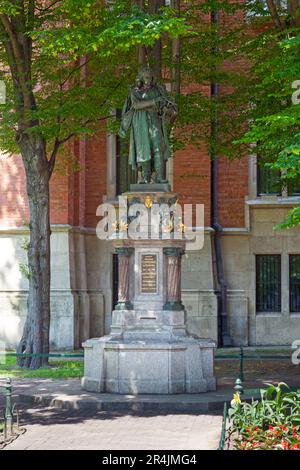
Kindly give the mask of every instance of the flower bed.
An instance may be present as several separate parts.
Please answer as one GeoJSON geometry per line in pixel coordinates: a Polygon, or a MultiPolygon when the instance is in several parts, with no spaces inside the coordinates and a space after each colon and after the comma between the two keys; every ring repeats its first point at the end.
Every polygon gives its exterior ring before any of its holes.
{"type": "Polygon", "coordinates": [[[230,428],[229,432],[232,437],[232,447],[237,450],[300,450],[300,390],[294,392],[290,391],[286,384],[280,383],[276,386],[270,384],[266,390],[261,390],[261,400],[252,400],[252,404],[242,401],[241,397],[237,392],[234,396],[229,410],[230,428]]]}

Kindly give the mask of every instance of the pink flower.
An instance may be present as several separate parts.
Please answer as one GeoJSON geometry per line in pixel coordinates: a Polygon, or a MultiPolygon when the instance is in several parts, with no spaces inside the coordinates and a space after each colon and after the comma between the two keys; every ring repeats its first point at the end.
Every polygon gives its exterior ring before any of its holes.
{"type": "Polygon", "coordinates": [[[280,441],[280,445],[284,448],[282,449],[287,450],[289,446],[289,445],[288,441],[287,441],[283,439],[280,441]]]}
{"type": "Polygon", "coordinates": [[[300,446],[297,442],[296,444],[292,445],[290,449],[291,450],[300,450],[300,446]]]}

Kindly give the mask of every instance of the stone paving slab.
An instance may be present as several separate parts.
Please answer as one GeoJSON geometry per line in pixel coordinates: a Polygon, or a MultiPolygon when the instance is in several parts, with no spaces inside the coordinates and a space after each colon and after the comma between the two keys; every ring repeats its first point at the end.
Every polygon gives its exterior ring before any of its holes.
{"type": "Polygon", "coordinates": [[[190,413],[167,413],[101,412],[66,410],[54,408],[46,408],[34,407],[22,411],[21,415],[23,424],[27,428],[26,433],[5,448],[5,450],[138,450],[217,450],[220,435],[222,414],[212,412],[208,414],[190,413]]]}

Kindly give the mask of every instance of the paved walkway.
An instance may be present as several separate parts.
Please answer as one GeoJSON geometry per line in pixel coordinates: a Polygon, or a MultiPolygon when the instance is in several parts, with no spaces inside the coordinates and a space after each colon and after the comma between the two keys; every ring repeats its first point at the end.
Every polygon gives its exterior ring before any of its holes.
{"type": "Polygon", "coordinates": [[[44,379],[19,379],[13,381],[13,400],[17,403],[20,410],[21,423],[27,431],[4,449],[8,450],[43,449],[52,450],[56,449],[105,450],[188,450],[217,449],[221,431],[222,411],[213,411],[223,407],[224,399],[224,391],[211,392],[197,395],[143,395],[139,396],[91,393],[81,390],[79,379],[58,380],[44,379]]]}
{"type": "Polygon", "coordinates": [[[213,450],[217,449],[220,433],[222,416],[212,413],[208,414],[178,413],[144,413],[88,412],[72,411],[50,408],[30,408],[22,413],[22,420],[28,430],[4,450],[116,450],[204,450],[209,449],[213,450]]]}

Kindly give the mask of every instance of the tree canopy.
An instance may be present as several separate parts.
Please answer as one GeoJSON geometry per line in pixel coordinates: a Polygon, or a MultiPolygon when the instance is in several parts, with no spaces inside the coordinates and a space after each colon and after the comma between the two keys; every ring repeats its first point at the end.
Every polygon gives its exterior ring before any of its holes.
{"type": "Polygon", "coordinates": [[[10,153],[19,151],[15,138],[20,120],[24,118],[34,124],[30,126],[30,132],[40,132],[47,142],[49,157],[54,159],[60,145],[72,137],[93,134],[100,121],[107,117],[114,106],[126,92],[129,80],[136,71],[134,48],[139,44],[150,45],[163,34],[178,35],[188,32],[184,17],[178,19],[170,8],[166,8],[159,14],[149,14],[127,1],[119,0],[110,3],[99,0],[69,0],[53,1],[7,0],[0,2],[0,40],[2,44],[0,62],[4,65],[0,76],[7,84],[7,104],[0,107],[0,148],[10,153]],[[21,32],[28,43],[20,52],[25,52],[25,48],[29,49],[24,56],[24,64],[13,55],[14,36],[18,36],[21,32]],[[26,106],[18,88],[27,69],[30,69],[25,79],[25,94],[34,93],[34,104],[26,106]],[[25,69],[20,71],[21,64],[25,69]],[[120,75],[118,69],[122,70],[120,75]]]}

